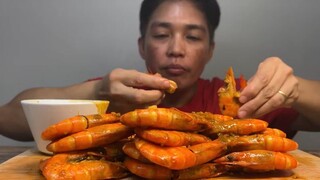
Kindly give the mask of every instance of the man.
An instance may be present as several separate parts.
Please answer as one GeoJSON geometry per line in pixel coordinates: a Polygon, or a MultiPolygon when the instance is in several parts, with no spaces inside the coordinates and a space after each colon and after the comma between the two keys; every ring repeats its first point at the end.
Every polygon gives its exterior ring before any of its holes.
{"type": "MultiPolygon", "coordinates": [[[[19,140],[28,140],[32,138],[20,105],[20,100],[28,98],[58,98],[81,99],[106,99],[110,101],[109,111],[119,112],[123,113],[138,108],[143,108],[153,104],[162,107],[175,107],[185,111],[209,111],[215,113],[219,113],[218,107],[217,90],[223,83],[222,79],[214,78],[210,80],[199,79],[206,64],[213,55],[214,45],[214,32],[219,23],[220,13],[219,6],[215,0],[144,0],[141,7],[140,18],[140,26],[141,36],[138,41],[140,55],[145,61],[149,73],[139,72],[135,70],[115,69],[102,78],[61,88],[37,88],[26,90],[19,94],[10,102],[0,108],[0,133],[8,137],[19,140]],[[166,94],[164,90],[169,87],[169,79],[177,82],[178,88],[174,94],[166,94]]],[[[254,117],[260,117],[270,123],[271,127],[275,127],[284,130],[290,138],[296,133],[292,123],[299,124],[299,130],[305,130],[312,124],[316,131],[320,129],[320,122],[317,118],[320,114],[320,97],[315,95],[320,88],[320,83],[300,78],[293,74],[293,70],[280,59],[273,56],[265,60],[260,64],[256,73],[249,81],[247,86],[241,93],[240,100],[243,104],[238,113],[239,118],[254,117]],[[282,107],[290,107],[285,109],[282,107]]]]}

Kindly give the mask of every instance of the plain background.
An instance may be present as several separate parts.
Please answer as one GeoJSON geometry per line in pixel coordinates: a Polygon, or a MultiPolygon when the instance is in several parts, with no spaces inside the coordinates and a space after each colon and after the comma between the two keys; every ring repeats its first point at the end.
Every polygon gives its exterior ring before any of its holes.
{"type": "MultiPolygon", "coordinates": [[[[139,35],[138,26],[138,13],[141,0],[96,0],[92,1],[80,0],[0,0],[0,104],[4,104],[13,98],[18,93],[27,88],[36,87],[56,87],[68,85],[84,81],[88,79],[104,75],[113,69],[118,67],[134,69],[145,72],[144,63],[138,54],[137,39],[139,35]]],[[[278,56],[295,69],[295,74],[308,79],[319,79],[320,55],[319,35],[320,29],[320,1],[316,0],[227,0],[219,0],[222,12],[221,23],[216,33],[216,47],[214,56],[207,66],[203,75],[204,79],[216,76],[223,78],[228,67],[232,66],[237,76],[243,73],[247,79],[252,76],[261,61],[270,56],[278,56]]],[[[320,149],[320,140],[320,133],[300,132],[294,139],[300,144],[300,149],[320,149]]],[[[23,143],[0,137],[0,145],[32,145],[33,142],[23,143]]]]}

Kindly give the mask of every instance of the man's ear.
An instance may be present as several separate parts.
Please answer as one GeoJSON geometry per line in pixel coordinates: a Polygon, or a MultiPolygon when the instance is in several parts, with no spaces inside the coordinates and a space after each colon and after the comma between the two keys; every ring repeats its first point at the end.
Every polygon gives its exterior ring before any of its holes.
{"type": "Polygon", "coordinates": [[[145,59],[145,55],[144,42],[144,38],[143,37],[139,37],[138,42],[139,51],[140,55],[143,59],[145,59]]]}

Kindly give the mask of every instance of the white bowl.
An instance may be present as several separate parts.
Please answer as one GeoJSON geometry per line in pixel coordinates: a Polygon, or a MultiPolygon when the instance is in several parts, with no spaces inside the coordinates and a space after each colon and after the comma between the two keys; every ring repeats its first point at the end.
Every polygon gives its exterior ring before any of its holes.
{"type": "Polygon", "coordinates": [[[60,121],[77,115],[87,115],[92,114],[105,113],[109,105],[109,101],[89,100],[80,100],[58,99],[30,99],[28,100],[22,100],[21,103],[27,120],[38,149],[40,151],[47,154],[52,154],[51,152],[47,151],[46,146],[51,142],[42,139],[41,134],[47,127],[60,121]]]}

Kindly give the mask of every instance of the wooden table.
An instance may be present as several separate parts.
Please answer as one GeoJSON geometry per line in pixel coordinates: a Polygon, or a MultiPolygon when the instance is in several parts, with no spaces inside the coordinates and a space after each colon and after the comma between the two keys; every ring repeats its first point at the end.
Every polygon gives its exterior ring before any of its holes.
{"type": "MultiPolygon", "coordinates": [[[[39,152],[33,147],[16,147],[0,146],[0,155],[1,159],[0,170],[0,179],[26,179],[45,180],[39,169],[39,164],[40,160],[44,159],[49,157],[49,156],[39,152]]],[[[299,161],[299,165],[296,169],[285,171],[278,171],[262,174],[261,176],[257,175],[241,176],[237,177],[231,176],[222,176],[214,179],[227,179],[231,180],[242,179],[251,179],[268,180],[272,179],[283,180],[311,179],[320,179],[320,150],[308,151],[294,150],[296,151],[289,152],[299,161]]],[[[136,179],[138,178],[127,177],[126,180],[131,179],[129,180],[136,179]]]]}
{"type": "Polygon", "coordinates": [[[0,164],[21,153],[29,149],[33,148],[34,147],[26,146],[0,146],[0,164]]]}

